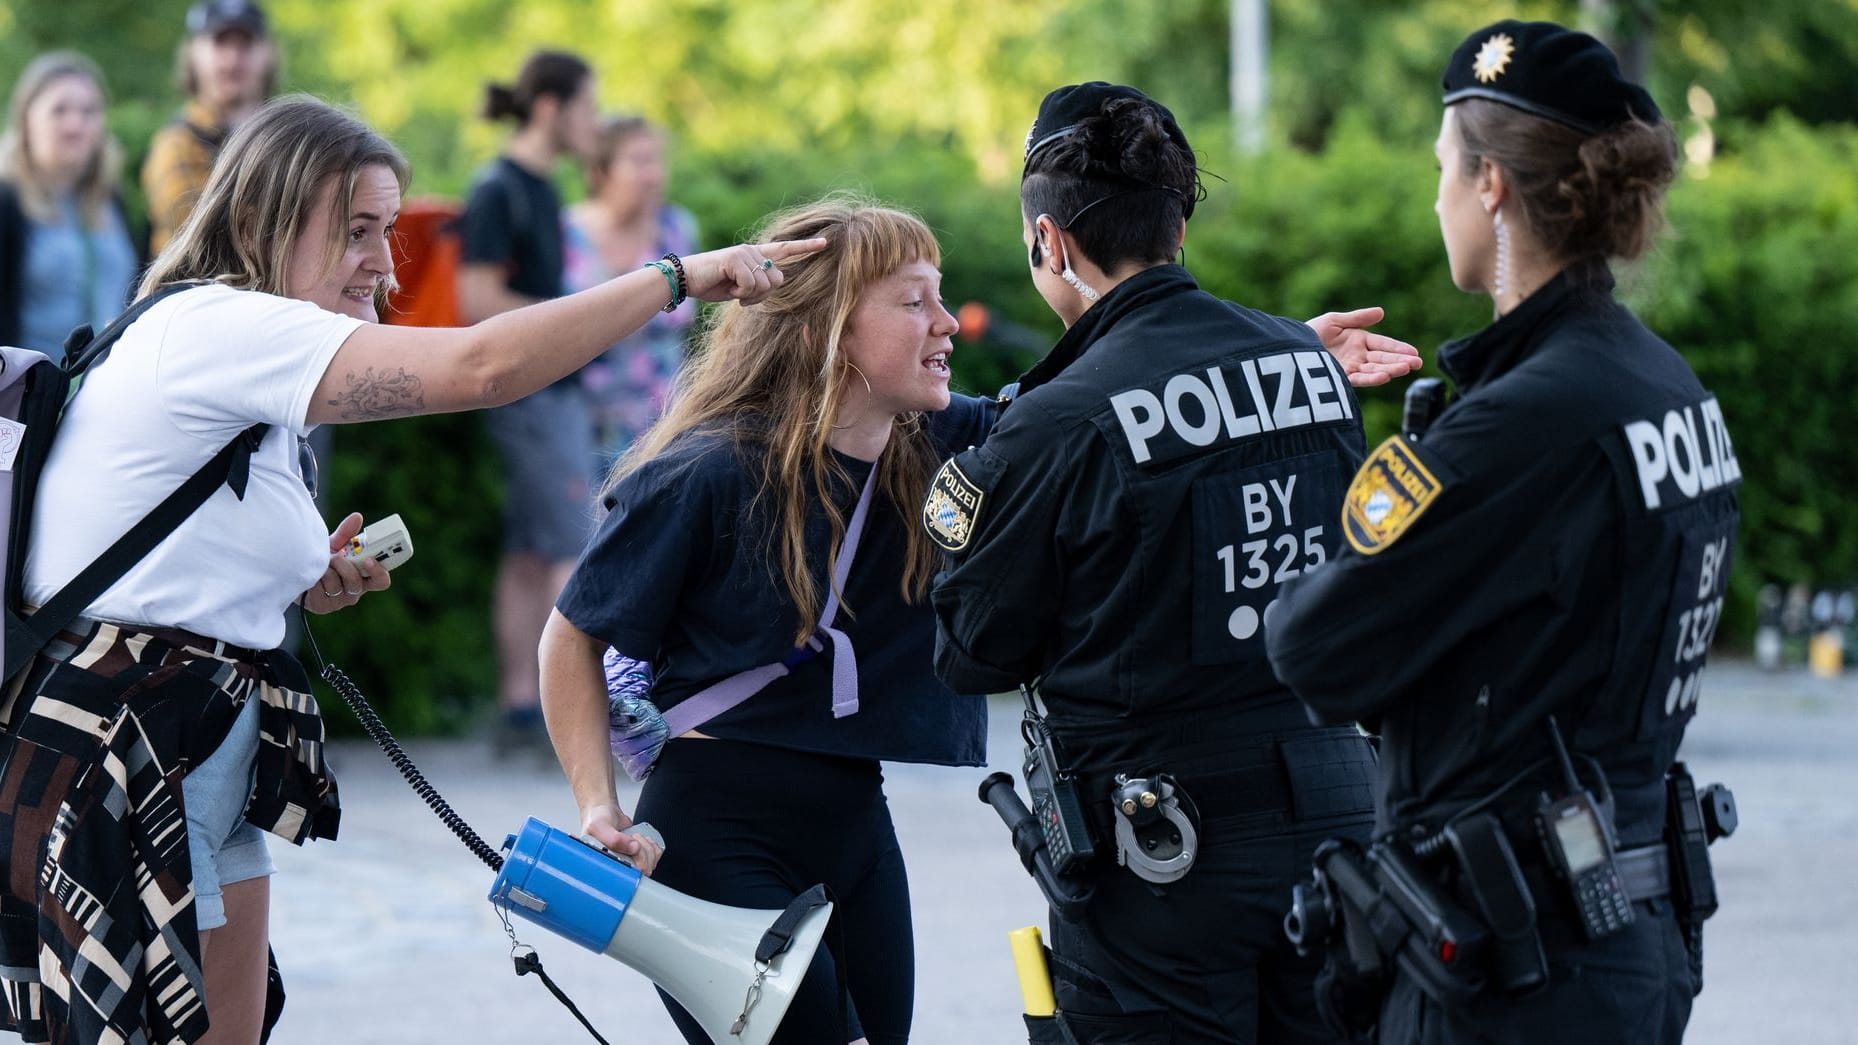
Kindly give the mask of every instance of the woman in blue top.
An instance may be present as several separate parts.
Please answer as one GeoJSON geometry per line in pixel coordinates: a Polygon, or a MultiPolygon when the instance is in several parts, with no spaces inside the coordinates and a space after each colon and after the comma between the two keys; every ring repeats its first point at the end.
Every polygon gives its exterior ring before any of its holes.
{"type": "Polygon", "coordinates": [[[77,326],[89,323],[101,328],[122,310],[140,262],[116,192],[120,174],[120,149],[105,127],[105,91],[102,73],[90,59],[74,52],[51,52],[28,64],[13,88],[4,134],[0,132],[0,343],[36,349],[60,360],[66,336],[77,326]]]}
{"type": "MultiPolygon", "coordinates": [[[[985,755],[985,709],[980,697],[954,695],[930,671],[933,623],[923,596],[939,557],[913,520],[931,472],[945,455],[981,439],[993,416],[990,402],[949,395],[948,362],[956,321],[939,299],[939,248],[930,230],[914,216],[861,201],[834,198],[775,217],[761,236],[825,238],[827,249],[788,266],[783,287],[756,307],[727,309],[678,383],[666,415],[616,465],[606,501],[611,510],[556,606],[542,641],[543,701],[550,732],[582,813],[584,830],[606,845],[636,849],[616,834],[631,822],[616,803],[602,654],[607,646],[654,666],[654,700],[677,722],[679,705],[722,679],[785,660],[790,666],[752,697],[668,741],[641,797],[638,814],[663,830],[669,844],[656,867],[656,880],[698,898],[744,907],[779,908],[817,882],[832,889],[844,937],[838,953],[821,950],[784,1020],[776,1042],[905,1042],[913,1003],[913,947],[905,872],[881,786],[880,760],[979,766],[985,755]],[[842,1023],[833,963],[843,967],[854,1009],[850,1027],[842,1023]],[[859,543],[841,585],[829,578],[853,532],[859,543]],[[834,604],[830,636],[818,624],[834,604]],[[852,521],[868,491],[865,523],[852,521]]],[[[668,997],[667,1004],[689,1042],[710,1040],[668,997]]]]}

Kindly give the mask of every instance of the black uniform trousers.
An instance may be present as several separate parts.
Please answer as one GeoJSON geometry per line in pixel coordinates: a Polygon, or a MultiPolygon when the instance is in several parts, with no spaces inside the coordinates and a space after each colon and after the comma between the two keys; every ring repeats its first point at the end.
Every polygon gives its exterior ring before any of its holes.
{"type": "Polygon", "coordinates": [[[1316,847],[1339,835],[1366,841],[1373,823],[1365,802],[1339,812],[1329,805],[1337,778],[1363,780],[1373,769],[1373,752],[1358,734],[1347,745],[1353,762],[1287,769],[1293,801],[1247,811],[1248,795],[1196,793],[1185,769],[1174,767],[1202,812],[1199,855],[1186,877],[1166,885],[1152,885],[1116,864],[1110,840],[1095,871],[1096,893],[1081,924],[1052,918],[1053,979],[1057,1003],[1078,1045],[1312,1045],[1339,1041],[1316,1013],[1313,983],[1323,959],[1298,957],[1282,926],[1294,883],[1307,879],[1316,847]],[[1321,815],[1298,815],[1297,802],[1321,815]]]}
{"type": "Polygon", "coordinates": [[[1408,978],[1398,978],[1382,1008],[1378,1043],[1391,1045],[1680,1045],[1699,984],[1694,980],[1684,932],[1667,899],[1636,903],[1634,924],[1599,941],[1576,940],[1571,929],[1565,934],[1544,933],[1551,979],[1547,990],[1518,1000],[1488,991],[1463,1008],[1448,1010],[1429,1000],[1408,978]]]}

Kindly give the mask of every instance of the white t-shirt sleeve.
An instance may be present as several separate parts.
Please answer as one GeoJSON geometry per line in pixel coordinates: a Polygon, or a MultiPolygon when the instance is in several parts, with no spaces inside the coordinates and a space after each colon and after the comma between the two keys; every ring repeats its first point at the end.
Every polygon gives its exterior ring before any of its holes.
{"type": "Polygon", "coordinates": [[[208,287],[178,293],[159,339],[155,390],[168,417],[182,430],[199,436],[215,436],[261,422],[304,435],[310,398],[336,351],[363,321],[324,310],[308,302],[259,292],[220,287],[208,287]]]}

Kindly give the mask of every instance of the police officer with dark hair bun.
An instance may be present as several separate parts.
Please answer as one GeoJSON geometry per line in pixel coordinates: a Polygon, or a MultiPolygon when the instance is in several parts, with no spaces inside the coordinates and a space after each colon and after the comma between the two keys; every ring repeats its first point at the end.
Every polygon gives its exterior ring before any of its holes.
{"type": "Polygon", "coordinates": [[[1174,262],[1200,190],[1194,154],[1170,111],[1131,88],[1088,82],[1048,94],[1029,135],[1022,191],[1023,236],[1033,281],[1068,332],[1026,376],[989,439],[946,463],[929,490],[923,522],[951,558],[934,589],[938,670],[959,692],[1036,688],[1060,768],[1074,777],[1078,809],[1096,853],[1069,877],[1095,894],[1076,921],[1054,915],[1051,941],[1058,1020],[1032,1021],[1033,1041],[1181,1043],[1330,1042],[1311,1002],[1315,963],[1292,952],[1279,926],[1294,878],[1324,837],[1367,833],[1373,751],[1354,727],[1315,728],[1266,662],[1262,631],[1280,583],[1331,561],[1342,545],[1336,522],[1343,487],[1366,453],[1359,408],[1349,383],[1376,384],[1418,365],[1411,348],[1366,332],[1378,309],[1298,323],[1215,298],[1174,262]]]}
{"type": "MultiPolygon", "coordinates": [[[[1437,209],[1455,285],[1494,300],[1495,322],[1438,355],[1459,396],[1432,422],[1382,443],[1352,479],[1339,520],[1348,545],[1327,567],[1284,588],[1267,640],[1277,674],[1325,721],[1378,723],[1377,845],[1362,853],[1340,843],[1318,858],[1318,869],[1371,872],[1329,876],[1344,922],[1396,894],[1454,913],[1447,929],[1408,926],[1421,947],[1394,955],[1338,933],[1328,942],[1353,1000],[1341,1007],[1356,1026],[1378,1022],[1380,1042],[1678,1043],[1700,981],[1701,923],[1716,907],[1706,843],[1733,828],[1733,803],[1718,789],[1698,793],[1675,755],[1696,706],[1705,655],[1722,610],[1736,528],[1739,469],[1721,409],[1684,360],[1614,299],[1608,258],[1636,258],[1652,244],[1676,158],[1673,134],[1648,93],[1622,78],[1612,54],[1594,38],[1547,23],[1502,22],[1477,31],[1458,48],[1446,70],[1437,209]]],[[[1389,917],[1376,927],[1383,945],[1403,939],[1389,917]]]]}

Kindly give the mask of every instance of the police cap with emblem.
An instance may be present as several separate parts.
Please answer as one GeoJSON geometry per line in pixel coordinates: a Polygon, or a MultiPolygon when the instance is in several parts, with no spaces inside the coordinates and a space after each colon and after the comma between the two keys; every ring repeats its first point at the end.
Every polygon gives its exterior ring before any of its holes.
{"type": "Polygon", "coordinates": [[[1596,38],[1552,23],[1505,20],[1471,34],[1455,51],[1443,77],[1444,105],[1476,97],[1498,102],[1592,135],[1633,119],[1655,123],[1663,117],[1648,92],[1623,77],[1613,53],[1596,38]]]}
{"type": "MultiPolygon", "coordinates": [[[[1102,115],[1105,104],[1120,99],[1137,100],[1147,104],[1159,115],[1162,128],[1169,138],[1191,157],[1193,150],[1170,109],[1132,87],[1096,81],[1056,88],[1045,96],[1026,138],[1022,180],[1031,170],[1034,158],[1044,150],[1077,132],[1083,120],[1102,115]]],[[[1191,192],[1183,197],[1184,217],[1190,217],[1196,200],[1191,192]]]]}

